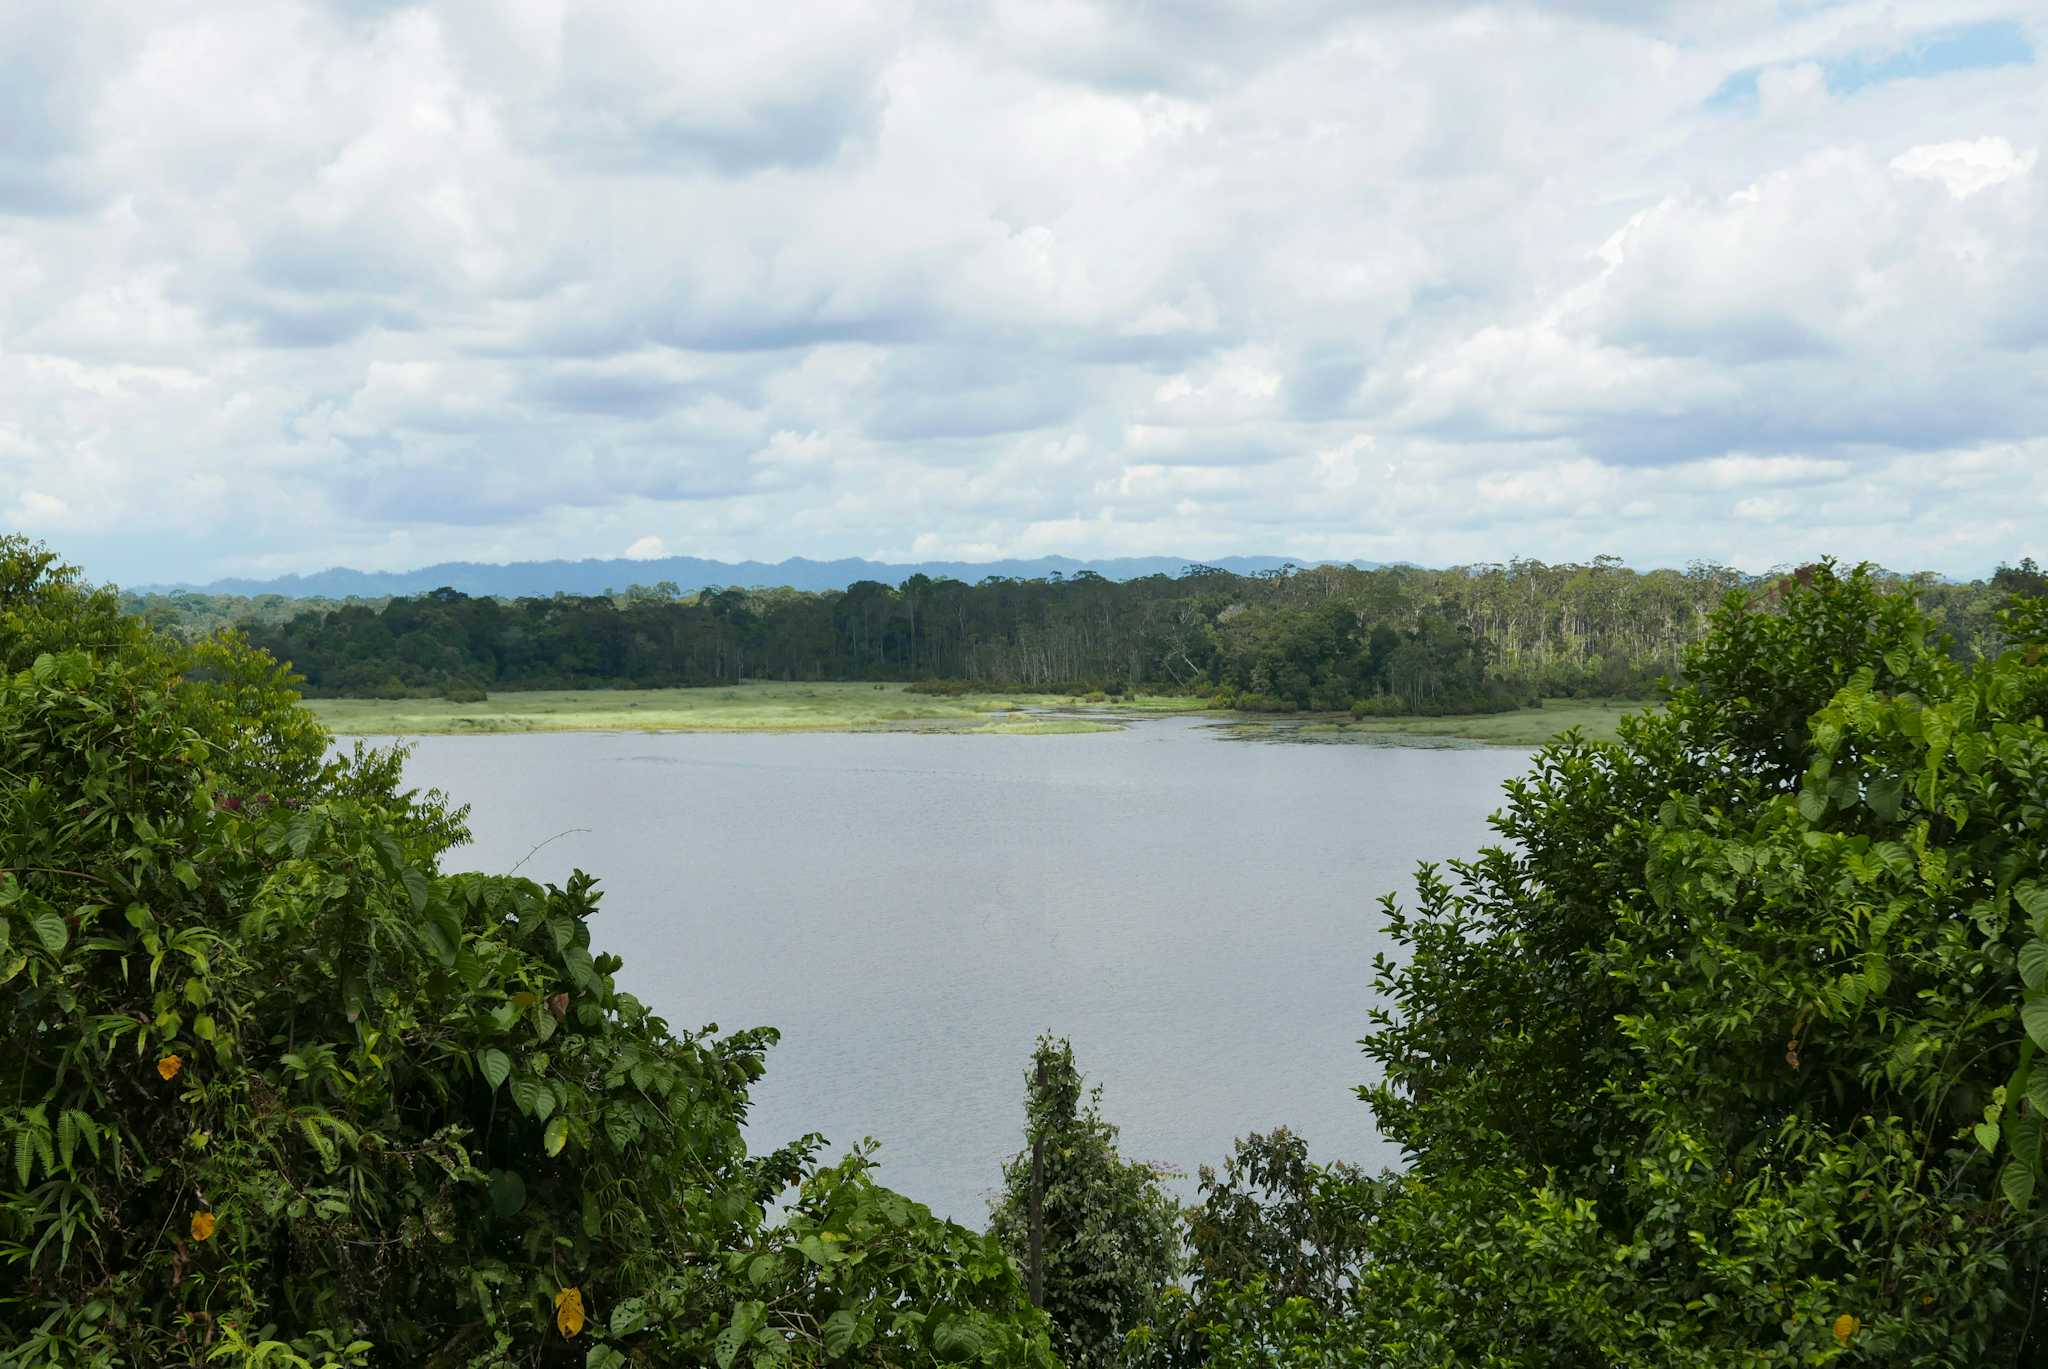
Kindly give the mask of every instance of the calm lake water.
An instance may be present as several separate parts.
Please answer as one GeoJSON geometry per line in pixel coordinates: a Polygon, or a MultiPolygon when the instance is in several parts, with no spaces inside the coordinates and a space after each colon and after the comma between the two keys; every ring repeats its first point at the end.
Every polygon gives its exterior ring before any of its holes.
{"type": "Polygon", "coordinates": [[[409,779],[471,804],[475,843],[452,854],[448,865],[559,879],[578,866],[600,876],[605,895],[593,939],[626,960],[619,980],[678,1027],[775,1025],[784,1033],[756,1095],[749,1138],[759,1150],[815,1129],[839,1147],[871,1134],[882,1142],[882,1180],[966,1224],[982,1226],[1003,1159],[1021,1145],[1024,1070],[1039,1031],[1068,1035],[1129,1155],[1193,1171],[1223,1158],[1235,1136],[1285,1123],[1307,1137],[1315,1156],[1380,1166],[1396,1160],[1353,1091],[1368,1073],[1356,1040],[1366,1032],[1373,953],[1387,949],[1374,900],[1408,885],[1415,861],[1469,855],[1485,842],[1502,781],[1526,769],[1527,751],[1253,743],[1223,739],[1195,719],[1161,719],[1119,733],[1066,736],[575,734],[422,738],[409,764],[409,779]]]}

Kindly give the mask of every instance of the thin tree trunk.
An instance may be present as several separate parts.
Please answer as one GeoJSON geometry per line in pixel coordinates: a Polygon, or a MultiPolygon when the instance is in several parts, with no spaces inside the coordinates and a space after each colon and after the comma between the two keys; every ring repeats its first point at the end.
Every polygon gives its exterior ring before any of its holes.
{"type": "MultiPolygon", "coordinates": [[[[1031,1185],[1029,1199],[1029,1293],[1033,1305],[1042,1308],[1044,1304],[1042,1256],[1043,1226],[1043,1152],[1042,1119],[1033,1126],[1031,1185]]],[[[1045,1084],[1044,1062],[1040,1060],[1036,1073],[1036,1100],[1042,1107],[1045,1084]]]]}

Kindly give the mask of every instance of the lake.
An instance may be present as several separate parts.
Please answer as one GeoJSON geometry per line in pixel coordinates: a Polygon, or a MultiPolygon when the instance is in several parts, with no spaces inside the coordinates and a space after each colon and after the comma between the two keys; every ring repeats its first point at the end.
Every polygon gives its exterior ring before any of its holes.
{"type": "Polygon", "coordinates": [[[776,1025],[784,1034],[756,1091],[749,1140],[761,1150],[815,1129],[839,1147],[871,1134],[882,1142],[880,1179],[959,1221],[981,1227],[1005,1157],[1021,1146],[1024,1074],[1038,1032],[1067,1035],[1128,1155],[1186,1171],[1177,1189],[1191,1195],[1196,1165],[1221,1162],[1235,1136],[1284,1124],[1308,1138],[1314,1156],[1378,1167],[1398,1161],[1353,1091],[1368,1075],[1362,1052],[1374,952],[1386,950],[1375,899],[1409,886],[1415,862],[1469,855],[1486,842],[1503,781],[1527,769],[1529,752],[1506,749],[1254,743],[1224,739],[1197,718],[1142,720],[1121,733],[1073,736],[616,734],[594,733],[421,738],[407,768],[409,779],[471,804],[475,843],[450,854],[449,869],[510,870],[557,882],[579,866],[602,878],[595,946],[625,958],[618,981],[678,1027],[776,1025]]]}

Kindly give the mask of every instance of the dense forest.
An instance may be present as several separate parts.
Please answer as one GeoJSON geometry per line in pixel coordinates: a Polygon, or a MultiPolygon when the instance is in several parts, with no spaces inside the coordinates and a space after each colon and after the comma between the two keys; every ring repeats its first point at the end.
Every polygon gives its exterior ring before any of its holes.
{"type": "Polygon", "coordinates": [[[277,663],[232,634],[189,643],[149,628],[34,546],[0,537],[0,1155],[0,1364],[27,1366],[708,1366],[1059,1365],[1077,1369],[1707,1369],[1751,1365],[2024,1366],[2048,1355],[2048,1211],[2041,1199],[2048,1092],[2048,597],[2030,564],[2004,576],[1993,650],[1958,652],[1937,617],[1897,584],[1824,564],[1722,597],[1665,704],[1623,722],[1618,742],[1560,738],[1506,791],[1495,848],[1446,869],[1422,866],[1409,904],[1387,895],[1359,1096],[1404,1163],[1379,1175],[1315,1161],[1286,1129],[1244,1136],[1184,1206],[1130,1159],[1065,1041],[1045,1037],[1025,1073],[1022,1142],[979,1233],[876,1184],[868,1146],[827,1165],[815,1135],[755,1154],[741,1132],[774,1032],[677,1031],[615,983],[622,963],[592,936],[598,886],[442,870],[465,815],[403,786],[400,751],[336,754],[277,663]]]}
{"type": "MultiPolygon", "coordinates": [[[[1753,584],[1738,571],[1710,564],[1638,573],[1605,556],[1585,565],[1524,561],[1451,569],[1321,567],[1243,576],[1203,566],[1118,583],[1096,575],[968,583],[914,576],[898,587],[863,581],[842,592],[720,589],[685,595],[664,584],[611,594],[499,600],[444,590],[409,598],[343,604],[221,600],[218,596],[131,597],[127,606],[153,624],[198,634],[238,621],[256,644],[295,667],[312,695],[389,696],[504,689],[710,685],[752,680],[944,681],[1043,690],[1135,688],[1216,694],[1244,709],[1446,714],[1508,708],[1541,696],[1643,697],[1675,673],[1724,594],[1753,584]]],[[[2030,563],[1980,584],[1890,580],[1913,590],[1966,655],[1996,645],[1995,604],[2034,573],[2030,563]]]]}

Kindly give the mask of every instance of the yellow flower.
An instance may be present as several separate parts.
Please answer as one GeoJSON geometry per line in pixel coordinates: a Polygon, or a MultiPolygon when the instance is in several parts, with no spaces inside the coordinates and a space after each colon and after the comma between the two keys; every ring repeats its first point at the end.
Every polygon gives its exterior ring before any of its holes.
{"type": "Polygon", "coordinates": [[[182,1068],[182,1058],[174,1053],[166,1055],[159,1060],[157,1067],[157,1071],[163,1080],[168,1081],[174,1078],[182,1068]]]}
{"type": "Polygon", "coordinates": [[[1857,1334],[1861,1326],[1860,1320],[1853,1315],[1845,1313],[1837,1317],[1833,1324],[1833,1334],[1839,1342],[1845,1345],[1857,1334]]]}
{"type": "Polygon", "coordinates": [[[215,1233],[217,1223],[214,1214],[201,1210],[192,1217],[190,1227],[191,1235],[195,1241],[203,1242],[209,1240],[215,1233]]]}
{"type": "Polygon", "coordinates": [[[564,1336],[572,1338],[578,1334],[585,1324],[585,1310],[580,1289],[572,1286],[564,1288],[555,1295],[554,1301],[558,1328],[564,1336]]]}

